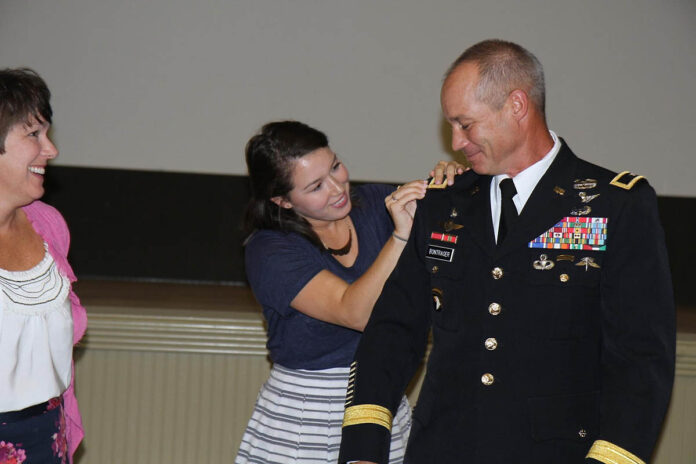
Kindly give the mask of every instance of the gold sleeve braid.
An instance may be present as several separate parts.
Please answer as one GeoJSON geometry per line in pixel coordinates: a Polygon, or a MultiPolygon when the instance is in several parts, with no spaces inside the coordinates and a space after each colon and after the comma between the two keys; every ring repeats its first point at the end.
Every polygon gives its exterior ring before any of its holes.
{"type": "Polygon", "coordinates": [[[591,458],[606,464],[645,464],[645,462],[636,456],[620,447],[604,440],[596,440],[585,458],[591,458]]]}
{"type": "Polygon", "coordinates": [[[345,411],[343,423],[343,427],[362,424],[376,424],[384,427],[391,432],[392,420],[393,418],[391,412],[386,408],[378,405],[368,404],[348,407],[345,411]]]}

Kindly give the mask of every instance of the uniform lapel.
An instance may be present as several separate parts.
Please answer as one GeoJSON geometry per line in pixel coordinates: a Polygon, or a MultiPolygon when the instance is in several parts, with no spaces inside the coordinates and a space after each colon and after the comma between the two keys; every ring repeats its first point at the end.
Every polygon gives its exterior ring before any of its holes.
{"type": "Polygon", "coordinates": [[[496,256],[500,257],[527,244],[550,228],[569,213],[576,202],[575,192],[572,188],[573,176],[576,166],[577,158],[563,141],[562,146],[556,158],[547,171],[542,177],[533,191],[518,219],[509,232],[504,242],[496,251],[496,256]]]}
{"type": "Polygon", "coordinates": [[[475,243],[488,255],[492,255],[495,249],[495,244],[490,203],[490,188],[491,176],[481,176],[474,186],[468,190],[457,194],[454,198],[453,204],[458,213],[455,222],[462,224],[464,228],[475,243]]]}

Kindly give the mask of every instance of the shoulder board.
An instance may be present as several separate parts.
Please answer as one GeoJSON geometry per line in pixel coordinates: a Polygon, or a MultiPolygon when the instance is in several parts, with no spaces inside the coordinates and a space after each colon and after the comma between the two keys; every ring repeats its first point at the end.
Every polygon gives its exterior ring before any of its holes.
{"type": "Polygon", "coordinates": [[[617,175],[610,181],[610,185],[611,185],[627,190],[631,190],[639,180],[645,179],[644,176],[637,175],[632,173],[628,171],[623,171],[617,175]]]}

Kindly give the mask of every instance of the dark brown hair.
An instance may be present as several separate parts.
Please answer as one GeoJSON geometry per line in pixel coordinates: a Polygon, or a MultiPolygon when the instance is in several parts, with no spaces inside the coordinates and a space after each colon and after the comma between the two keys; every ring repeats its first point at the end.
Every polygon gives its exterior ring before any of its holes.
{"type": "Polygon", "coordinates": [[[294,161],[309,153],[318,149],[328,147],[328,138],[324,133],[298,121],[279,121],[265,124],[259,132],[248,141],[245,154],[251,189],[251,198],[247,207],[245,218],[245,227],[247,234],[257,229],[271,229],[298,233],[323,250],[323,245],[307,220],[295,213],[294,209],[283,208],[271,201],[272,197],[285,196],[293,189],[292,174],[294,161]]]}
{"type": "Polygon", "coordinates": [[[8,69],[0,69],[0,154],[5,153],[5,142],[7,135],[12,127],[19,123],[28,124],[32,117],[42,123],[51,123],[53,114],[50,104],[50,92],[44,80],[34,71],[28,68],[8,69]]]}

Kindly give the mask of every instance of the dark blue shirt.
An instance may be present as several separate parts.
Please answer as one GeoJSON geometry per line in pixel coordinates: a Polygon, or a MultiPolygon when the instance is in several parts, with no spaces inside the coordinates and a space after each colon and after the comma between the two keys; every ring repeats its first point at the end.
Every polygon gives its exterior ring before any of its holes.
{"type": "Polygon", "coordinates": [[[360,332],[312,318],[291,307],[290,303],[311,279],[325,268],[350,284],[360,277],[374,261],[393,231],[393,223],[384,204],[384,198],[393,191],[393,187],[382,185],[365,185],[351,188],[358,201],[354,203],[350,214],[359,243],[359,253],[352,267],[344,267],[327,252],[320,250],[299,234],[270,230],[259,230],[251,237],[246,247],[245,256],[246,273],[255,296],[261,305],[268,324],[268,339],[267,346],[272,361],[289,368],[314,370],[350,366],[360,337],[360,332]]]}

